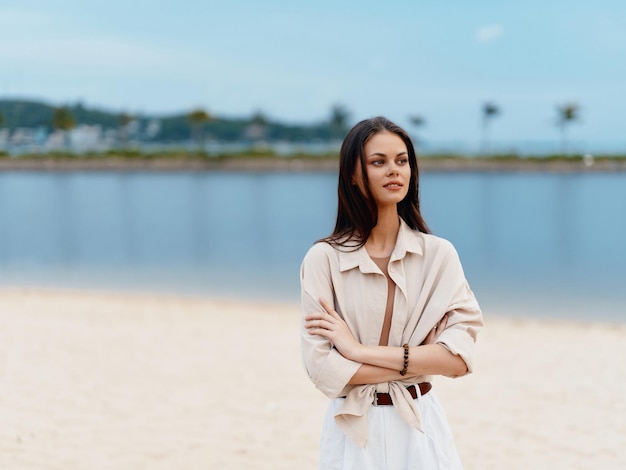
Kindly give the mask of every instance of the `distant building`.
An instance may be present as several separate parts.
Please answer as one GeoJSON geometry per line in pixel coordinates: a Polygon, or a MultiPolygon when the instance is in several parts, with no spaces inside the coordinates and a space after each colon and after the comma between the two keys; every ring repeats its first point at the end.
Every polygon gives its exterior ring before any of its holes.
{"type": "Polygon", "coordinates": [[[102,134],[102,127],[99,125],[80,125],[69,132],[69,136],[72,150],[80,152],[85,151],[94,151],[103,149],[102,134]]]}
{"type": "Polygon", "coordinates": [[[4,129],[0,129],[0,150],[3,150],[7,148],[9,143],[9,138],[10,134],[9,129],[3,128],[4,129]]]}
{"type": "Polygon", "coordinates": [[[16,128],[10,136],[9,141],[10,146],[24,146],[35,145],[37,142],[37,138],[38,134],[36,128],[16,128]]]}

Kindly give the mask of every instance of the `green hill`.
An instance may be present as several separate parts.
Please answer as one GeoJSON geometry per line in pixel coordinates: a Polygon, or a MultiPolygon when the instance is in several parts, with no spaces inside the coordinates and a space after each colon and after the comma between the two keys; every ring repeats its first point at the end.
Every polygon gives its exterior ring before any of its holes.
{"type": "MultiPolygon", "coordinates": [[[[295,142],[326,141],[337,135],[329,122],[306,125],[292,125],[268,120],[260,122],[258,117],[233,119],[215,116],[213,120],[202,125],[202,131],[205,136],[221,141],[231,141],[262,140],[295,142]],[[253,133],[250,129],[256,126],[253,133]]],[[[15,100],[1,99],[0,104],[0,114],[4,117],[2,126],[11,130],[19,128],[39,128],[52,129],[52,117],[55,106],[49,103],[27,100],[15,100]]],[[[161,142],[175,142],[189,140],[191,136],[191,125],[187,118],[187,111],[182,113],[162,116],[143,114],[132,116],[137,124],[139,139],[161,142]],[[151,122],[158,131],[155,133],[145,133],[151,122]]],[[[78,125],[100,125],[104,130],[109,129],[118,130],[121,125],[122,112],[90,108],[79,102],[66,107],[78,125]]]]}

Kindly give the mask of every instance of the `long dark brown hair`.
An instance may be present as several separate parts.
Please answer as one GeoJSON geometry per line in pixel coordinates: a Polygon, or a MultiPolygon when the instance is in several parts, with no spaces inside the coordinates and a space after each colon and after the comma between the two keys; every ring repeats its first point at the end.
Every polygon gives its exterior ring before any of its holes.
{"type": "Polygon", "coordinates": [[[419,177],[416,153],[411,140],[407,132],[397,125],[384,117],[380,116],[360,121],[349,131],[343,141],[340,152],[340,165],[338,183],[338,206],[336,223],[333,233],[328,237],[321,240],[334,245],[349,246],[355,248],[363,246],[367,240],[378,219],[378,210],[370,188],[366,170],[366,163],[364,153],[364,145],[374,134],[384,131],[393,133],[400,137],[406,145],[411,173],[408,192],[404,199],[397,206],[399,215],[411,228],[426,233],[431,233],[421,214],[419,200],[419,177]],[[353,177],[357,167],[357,161],[360,161],[363,185],[363,192],[357,185],[353,184],[353,177]]]}

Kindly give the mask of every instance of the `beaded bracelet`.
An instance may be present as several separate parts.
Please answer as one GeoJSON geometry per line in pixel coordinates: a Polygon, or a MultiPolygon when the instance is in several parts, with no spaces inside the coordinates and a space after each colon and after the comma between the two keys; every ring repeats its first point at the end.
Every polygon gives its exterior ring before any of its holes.
{"type": "Polygon", "coordinates": [[[404,350],[404,357],[403,368],[400,372],[401,377],[402,376],[406,375],[408,369],[409,355],[409,345],[405,343],[403,346],[404,350]]]}

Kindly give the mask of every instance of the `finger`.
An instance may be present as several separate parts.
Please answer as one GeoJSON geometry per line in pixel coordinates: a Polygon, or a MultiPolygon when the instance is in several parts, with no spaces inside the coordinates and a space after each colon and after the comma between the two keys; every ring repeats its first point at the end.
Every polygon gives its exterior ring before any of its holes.
{"type": "Polygon", "coordinates": [[[432,329],[431,329],[425,340],[425,344],[430,344],[433,342],[436,335],[436,327],[432,329]]]}
{"type": "Polygon", "coordinates": [[[325,319],[328,320],[329,313],[327,311],[323,310],[322,311],[311,313],[308,314],[304,316],[305,321],[321,319],[325,319]]]}
{"type": "Polygon", "coordinates": [[[310,314],[309,314],[304,317],[305,321],[319,320],[323,319],[327,317],[325,312],[318,312],[310,314]]]}
{"type": "Polygon", "coordinates": [[[445,314],[441,320],[440,321],[437,327],[438,331],[442,331],[447,327],[448,319],[448,314],[445,314]]]}
{"type": "Polygon", "coordinates": [[[330,342],[332,344],[334,344],[333,337],[332,333],[331,335],[327,330],[319,329],[312,329],[307,331],[309,334],[314,335],[320,336],[324,338],[330,342]]]}
{"type": "Polygon", "coordinates": [[[327,336],[329,332],[327,330],[321,329],[317,329],[313,328],[308,330],[308,333],[312,335],[316,335],[326,337],[324,338],[329,339],[327,336]]]}
{"type": "Polygon", "coordinates": [[[324,299],[320,297],[320,303],[326,312],[333,317],[337,317],[338,316],[334,309],[334,307],[328,302],[324,299]]]}
{"type": "Polygon", "coordinates": [[[321,328],[326,330],[330,330],[333,326],[332,323],[326,320],[312,320],[305,323],[305,328],[309,329],[312,328],[321,328]]]}

